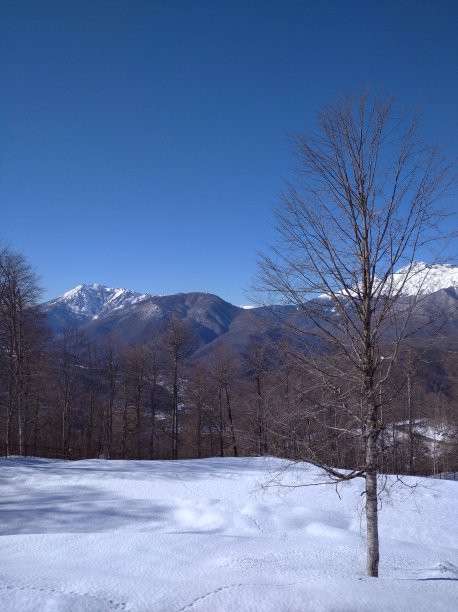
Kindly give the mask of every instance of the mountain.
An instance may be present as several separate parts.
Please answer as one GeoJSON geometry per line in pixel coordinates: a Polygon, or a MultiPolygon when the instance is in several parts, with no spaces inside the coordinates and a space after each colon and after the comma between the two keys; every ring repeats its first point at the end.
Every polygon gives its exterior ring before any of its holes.
{"type": "MultiPolygon", "coordinates": [[[[274,319],[295,316],[301,327],[311,325],[311,321],[297,317],[297,309],[293,306],[276,306],[272,308],[255,308],[237,307],[212,294],[206,293],[183,293],[167,296],[155,296],[126,289],[115,289],[96,284],[78,286],[59,297],[42,305],[53,333],[57,336],[70,327],[79,327],[89,340],[102,340],[109,335],[122,345],[141,343],[163,332],[171,317],[175,316],[185,324],[188,330],[195,359],[206,358],[216,350],[228,351],[236,355],[245,353],[251,340],[272,339],[278,336],[279,330],[274,319]]],[[[448,265],[431,265],[415,262],[412,266],[399,269],[394,276],[395,286],[401,288],[406,300],[419,293],[422,297],[415,312],[420,317],[433,319],[443,313],[453,313],[443,330],[444,341],[452,345],[458,333],[458,268],[448,265]]],[[[425,327],[426,336],[429,330],[425,327]]]]}
{"type": "Polygon", "coordinates": [[[441,290],[453,287],[458,288],[458,268],[449,264],[426,264],[422,262],[413,262],[413,264],[404,267],[398,270],[393,276],[394,286],[400,289],[403,294],[408,296],[423,295],[429,295],[441,290]]]}
{"type": "Polygon", "coordinates": [[[109,335],[121,344],[130,344],[141,343],[163,331],[173,315],[185,324],[194,350],[211,342],[228,331],[232,323],[238,316],[243,315],[246,311],[231,304],[212,294],[194,292],[196,293],[182,293],[169,296],[156,296],[147,298],[136,303],[95,318],[83,325],[82,329],[87,336],[96,339],[101,339],[109,335]]]}
{"type": "Polygon", "coordinates": [[[138,303],[150,297],[147,293],[143,294],[127,289],[111,288],[98,284],[87,285],[81,284],[60,296],[42,305],[42,309],[48,315],[48,322],[53,332],[58,335],[70,327],[79,327],[90,321],[106,316],[112,312],[120,310],[138,303]]]}
{"type": "MultiPolygon", "coordinates": [[[[407,297],[418,296],[427,296],[444,289],[453,288],[458,288],[458,267],[447,264],[428,264],[414,260],[413,262],[400,268],[397,272],[393,273],[391,280],[375,276],[374,281],[374,293],[381,292],[382,295],[389,294],[400,294],[407,297]]],[[[345,291],[337,291],[337,294],[345,295],[349,293],[357,297],[358,292],[357,289],[361,290],[363,286],[356,282],[353,287],[349,286],[345,291]]],[[[329,294],[324,293],[319,297],[324,300],[329,299],[329,294]]]]}

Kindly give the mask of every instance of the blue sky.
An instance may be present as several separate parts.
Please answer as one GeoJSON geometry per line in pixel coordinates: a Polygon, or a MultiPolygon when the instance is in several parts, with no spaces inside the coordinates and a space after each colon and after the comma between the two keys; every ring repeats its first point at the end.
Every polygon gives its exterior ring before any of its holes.
{"type": "Polygon", "coordinates": [[[126,287],[158,294],[207,290],[237,304],[248,302],[243,290],[250,286],[256,269],[256,253],[273,240],[272,211],[294,162],[288,152],[287,133],[312,130],[316,112],[343,89],[358,90],[366,84],[395,95],[403,108],[421,108],[426,136],[444,145],[452,157],[458,157],[458,1],[252,1],[32,0],[2,0],[0,7],[0,241],[25,254],[41,276],[46,298],[54,297],[82,282],[126,287]]]}

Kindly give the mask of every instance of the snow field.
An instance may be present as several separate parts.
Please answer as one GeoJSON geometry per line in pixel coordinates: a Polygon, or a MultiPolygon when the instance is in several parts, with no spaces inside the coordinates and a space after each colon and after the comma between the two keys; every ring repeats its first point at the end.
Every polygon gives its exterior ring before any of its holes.
{"type": "Polygon", "coordinates": [[[280,611],[330,610],[458,610],[458,528],[456,517],[458,482],[404,478],[408,486],[396,484],[393,476],[384,483],[392,493],[383,503],[380,515],[381,559],[379,580],[365,577],[365,556],[362,481],[355,481],[338,487],[316,486],[318,470],[298,465],[282,473],[282,483],[291,487],[268,486],[287,465],[279,459],[244,458],[211,459],[168,462],[87,460],[73,463],[38,459],[0,459],[0,609],[13,612],[50,611],[67,612],[120,610],[170,612],[280,611]],[[301,482],[315,486],[294,487],[301,482]]]}

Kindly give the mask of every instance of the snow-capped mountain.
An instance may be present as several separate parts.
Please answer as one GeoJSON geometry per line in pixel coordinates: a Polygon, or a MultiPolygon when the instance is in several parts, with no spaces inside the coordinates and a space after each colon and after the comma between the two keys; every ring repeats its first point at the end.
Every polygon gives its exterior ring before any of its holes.
{"type": "MultiPolygon", "coordinates": [[[[195,348],[202,351],[206,345],[228,349],[236,353],[242,352],[249,343],[251,338],[263,339],[276,336],[278,317],[272,322],[272,309],[237,307],[214,295],[203,293],[191,293],[166,296],[155,296],[126,289],[116,289],[97,284],[89,285],[81,285],[42,305],[51,329],[57,337],[70,327],[82,328],[88,339],[101,339],[110,334],[124,344],[134,344],[160,333],[172,315],[184,322],[194,337],[195,348]]],[[[444,264],[427,264],[416,262],[401,269],[394,274],[394,285],[408,298],[421,293],[425,298],[417,308],[418,314],[433,318],[439,313],[455,313],[458,302],[458,267],[444,264]]],[[[275,312],[287,318],[296,314],[295,306],[274,306],[275,312]]],[[[458,317],[452,314],[447,329],[448,337],[454,338],[458,327],[458,317]]],[[[301,324],[308,326],[312,323],[305,318],[301,324]]]]}
{"type": "MultiPolygon", "coordinates": [[[[380,276],[376,276],[374,280],[374,291],[383,295],[392,295],[396,296],[400,295],[408,297],[417,296],[428,296],[442,290],[453,288],[458,289],[458,267],[450,264],[429,264],[418,261],[415,261],[402,267],[389,278],[384,280],[380,276]]],[[[347,296],[350,295],[358,296],[357,285],[353,288],[349,288],[342,290],[335,289],[335,294],[347,296]]],[[[320,299],[326,300],[330,297],[328,293],[324,293],[319,296],[320,299]]]]}
{"type": "Polygon", "coordinates": [[[114,289],[98,284],[92,285],[79,285],[61,296],[42,305],[42,309],[45,313],[50,327],[57,337],[70,327],[82,328],[88,338],[99,339],[109,334],[119,337],[124,344],[141,343],[144,339],[162,331],[169,318],[173,315],[184,321],[193,335],[196,346],[211,341],[216,337],[227,332],[233,320],[244,310],[226,302],[217,296],[206,293],[190,293],[165,296],[142,294],[126,289],[114,289]]]}
{"type": "Polygon", "coordinates": [[[403,294],[409,296],[420,295],[429,295],[443,289],[447,289],[451,287],[458,287],[458,268],[449,264],[428,264],[421,262],[415,262],[402,268],[393,275],[395,289],[400,289],[403,294]]]}
{"type": "Polygon", "coordinates": [[[74,313],[84,317],[93,318],[97,318],[117,309],[127,307],[151,296],[148,293],[142,294],[129,289],[115,288],[111,288],[98,284],[87,285],[81,284],[65,293],[60,297],[47,304],[54,305],[57,303],[65,303],[67,308],[74,313]]]}
{"type": "Polygon", "coordinates": [[[89,321],[97,319],[118,310],[124,309],[151,297],[148,293],[139,293],[129,289],[112,288],[99,284],[86,285],[81,284],[65,293],[61,296],[45,303],[42,307],[47,314],[54,332],[59,333],[69,326],[78,326],[89,321]]]}

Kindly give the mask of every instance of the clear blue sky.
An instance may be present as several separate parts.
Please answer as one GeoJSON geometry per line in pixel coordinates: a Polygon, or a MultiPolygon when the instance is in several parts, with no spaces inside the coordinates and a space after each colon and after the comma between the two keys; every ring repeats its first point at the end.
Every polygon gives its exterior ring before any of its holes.
{"type": "Polygon", "coordinates": [[[244,292],[253,278],[257,251],[272,240],[272,211],[293,162],[287,151],[287,132],[311,130],[316,112],[342,89],[357,90],[366,83],[396,95],[403,107],[422,109],[425,133],[447,147],[451,156],[458,157],[458,1],[447,1],[278,1],[2,0],[0,4],[0,241],[24,253],[40,274],[49,299],[80,283],[98,283],[163,294],[196,290],[212,292],[236,304],[246,303],[244,292]]]}

